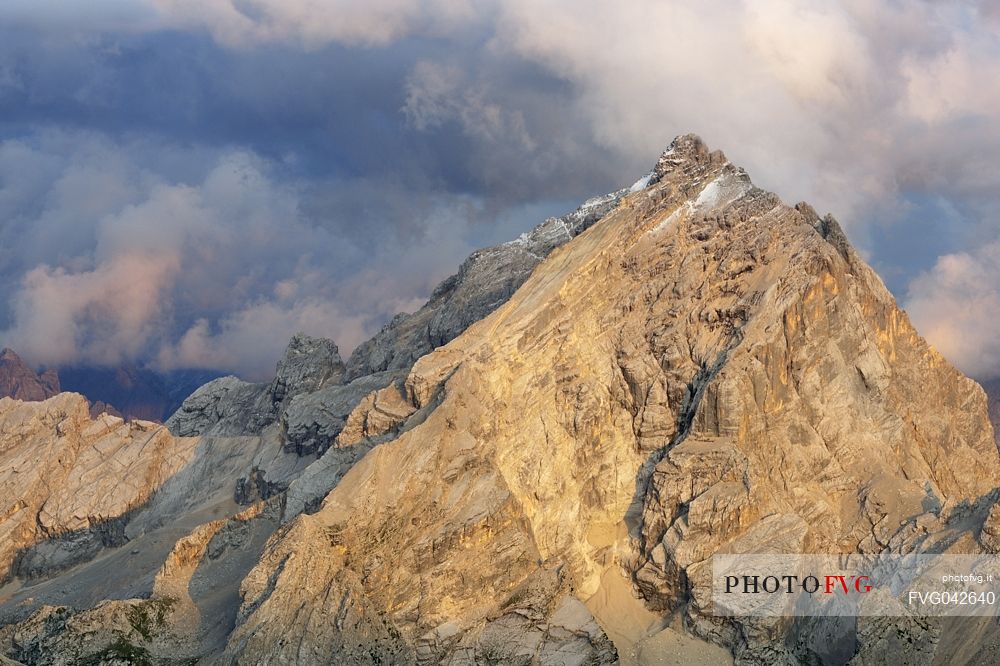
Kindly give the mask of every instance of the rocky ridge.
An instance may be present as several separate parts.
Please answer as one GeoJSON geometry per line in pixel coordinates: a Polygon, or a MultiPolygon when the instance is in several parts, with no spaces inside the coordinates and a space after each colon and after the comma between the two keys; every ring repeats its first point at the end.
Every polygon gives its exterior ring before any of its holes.
{"type": "Polygon", "coordinates": [[[40,403],[27,403],[6,398],[0,400],[0,490],[6,506],[0,507],[4,519],[0,527],[0,575],[4,581],[12,575],[28,579],[61,570],[92,556],[101,546],[118,546],[125,542],[124,525],[129,514],[148,500],[151,493],[190,460],[196,441],[173,439],[164,428],[142,421],[127,422],[105,414],[92,421],[86,399],[76,394],[64,393],[40,403]]]}
{"type": "MultiPolygon", "coordinates": [[[[643,663],[675,648],[710,663],[979,663],[996,655],[997,629],[982,625],[869,620],[821,625],[713,617],[702,584],[713,552],[993,552],[1000,529],[992,472],[999,460],[982,388],[956,371],[918,336],[875,274],[850,247],[835,220],[756,188],[742,170],[689,135],[676,140],[648,176],[585,213],[575,234],[547,220],[528,261],[520,245],[472,259],[417,313],[398,318],[345,364],[329,344],[297,335],[273,382],[256,386],[223,379],[200,389],[168,423],[175,434],[202,435],[190,459],[149,499],[127,547],[143,551],[145,535],[172,524],[185,531],[158,554],[147,585],[136,583],[115,602],[27,607],[0,632],[0,648],[29,663],[72,663],[74,657],[134,650],[161,664],[189,658],[220,664],[327,663],[643,663]],[[212,488],[222,515],[198,521],[210,503],[190,495],[199,484],[212,488]],[[232,484],[240,480],[246,510],[236,512],[232,484]],[[678,628],[729,650],[679,637],[678,628]]],[[[108,568],[96,559],[50,581],[64,584],[108,568]]]]}

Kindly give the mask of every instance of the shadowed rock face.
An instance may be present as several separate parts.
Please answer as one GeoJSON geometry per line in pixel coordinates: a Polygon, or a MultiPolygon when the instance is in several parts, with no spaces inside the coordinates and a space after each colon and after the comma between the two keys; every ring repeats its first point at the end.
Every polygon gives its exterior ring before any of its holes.
{"type": "Polygon", "coordinates": [[[1000,543],[994,472],[1000,462],[982,388],[953,369],[919,337],[880,281],[848,244],[835,220],[756,188],[743,171],[690,135],[676,140],[645,179],[602,200],[590,222],[548,221],[525,239],[476,255],[415,314],[401,316],[343,365],[331,344],[296,337],[270,385],[218,380],[197,391],[168,423],[175,434],[210,434],[165,487],[166,505],[148,510],[162,522],[177,514],[194,479],[222,479],[222,462],[240,455],[242,501],[256,503],[238,515],[205,520],[176,542],[157,574],[153,594],[178,604],[147,637],[129,630],[125,618],[152,611],[135,600],[65,611],[49,607],[0,631],[0,643],[13,657],[103,649],[118,635],[161,658],[204,656],[219,664],[320,664],[641,663],[661,649],[692,663],[870,663],[983,662],[998,639],[997,627],[883,620],[833,624],[773,623],[711,617],[701,586],[715,552],[993,552],[1000,543]],[[723,651],[665,628],[670,617],[723,651]]]}
{"type": "Polygon", "coordinates": [[[60,392],[59,376],[53,371],[47,371],[40,375],[26,365],[18,355],[10,349],[4,348],[0,353],[0,397],[9,397],[17,400],[34,401],[42,401],[60,392]]]}
{"type": "Polygon", "coordinates": [[[344,366],[337,347],[332,341],[299,333],[293,337],[277,367],[275,378],[269,383],[250,383],[231,376],[220,378],[204,385],[194,392],[168,420],[166,424],[174,433],[181,435],[255,435],[278,420],[285,406],[297,395],[315,392],[328,385],[339,385],[344,375],[344,366]]]}

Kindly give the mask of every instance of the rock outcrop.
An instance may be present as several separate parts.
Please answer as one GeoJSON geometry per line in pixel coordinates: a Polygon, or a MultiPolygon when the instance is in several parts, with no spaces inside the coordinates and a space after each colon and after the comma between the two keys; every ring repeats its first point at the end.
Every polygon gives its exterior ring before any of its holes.
{"type": "Polygon", "coordinates": [[[278,420],[284,408],[297,395],[315,392],[328,385],[339,385],[344,375],[344,366],[337,347],[331,340],[315,338],[299,333],[293,337],[277,367],[275,379],[268,383],[249,383],[232,376],[216,379],[197,389],[166,422],[167,427],[178,436],[208,435],[227,436],[256,435],[278,420]]]}
{"type": "Polygon", "coordinates": [[[997,437],[998,445],[1000,447],[1000,378],[984,382],[982,385],[987,395],[988,401],[988,406],[990,419],[997,437]]]}
{"type": "Polygon", "coordinates": [[[352,354],[347,365],[348,378],[354,378],[387,370],[408,371],[418,358],[455,338],[473,323],[483,318],[509,299],[536,267],[556,248],[573,239],[616,208],[628,190],[623,189],[587,201],[576,210],[560,218],[550,218],[531,231],[512,241],[475,252],[463,263],[458,272],[438,285],[428,302],[415,313],[398,315],[370,340],[360,345],[352,354]]]}

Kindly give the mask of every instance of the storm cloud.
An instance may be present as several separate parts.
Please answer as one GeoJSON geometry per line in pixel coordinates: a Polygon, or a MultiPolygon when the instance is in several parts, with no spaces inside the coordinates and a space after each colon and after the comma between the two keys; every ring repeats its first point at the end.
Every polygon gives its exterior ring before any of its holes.
{"type": "Polygon", "coordinates": [[[165,367],[209,365],[255,377],[267,375],[290,332],[300,329],[335,338],[347,351],[399,310],[413,309],[473,248],[506,239],[586,198],[628,183],[646,171],[674,135],[694,130],[790,203],[805,200],[837,216],[928,338],[965,371],[982,378],[1000,375],[1000,349],[988,333],[1000,307],[1000,172],[994,166],[1000,145],[1000,19],[989,3],[768,0],[741,3],[567,0],[335,0],[16,2],[0,8],[0,269],[6,285],[0,315],[0,340],[41,364],[136,360],[165,367]]]}

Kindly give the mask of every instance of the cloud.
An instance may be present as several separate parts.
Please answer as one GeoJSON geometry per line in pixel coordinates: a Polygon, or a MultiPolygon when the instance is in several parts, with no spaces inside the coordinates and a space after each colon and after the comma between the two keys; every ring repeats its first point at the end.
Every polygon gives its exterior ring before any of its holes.
{"type": "Polygon", "coordinates": [[[151,254],[131,253],[118,256],[88,271],[74,272],[43,265],[28,271],[12,298],[15,326],[2,334],[3,339],[32,359],[42,359],[49,364],[71,363],[83,357],[94,363],[115,364],[139,356],[146,341],[155,336],[162,325],[162,304],[165,288],[179,268],[174,257],[151,254]]]}
{"type": "MultiPolygon", "coordinates": [[[[19,286],[0,322],[12,334],[33,318],[29,303],[45,301],[49,282],[92,302],[118,263],[160,247],[172,258],[150,280],[162,304],[149,316],[159,333],[110,317],[144,342],[119,348],[169,364],[217,356],[257,374],[259,352],[241,332],[268,320],[267,347],[275,348],[279,321],[314,322],[349,347],[398,308],[411,308],[474,247],[503,239],[588,196],[633,182],[675,135],[693,130],[790,202],[805,200],[838,216],[855,243],[907,302],[938,302],[931,277],[950,256],[988,265],[977,249],[1000,241],[999,98],[993,82],[1000,76],[1000,25],[994,2],[959,0],[900,2],[786,0],[678,2],[570,0],[272,0],[161,0],[131,3],[107,1],[80,17],[83,3],[11,3],[0,10],[0,226],[0,276],[19,286]]],[[[72,317],[76,356],[102,358],[90,312],[108,305],[88,305],[72,317]]],[[[944,333],[922,317],[920,327],[944,350],[944,333]]]]}
{"type": "Polygon", "coordinates": [[[933,268],[913,281],[906,304],[912,320],[939,351],[966,373],[978,378],[985,379],[1000,376],[1000,337],[997,333],[996,321],[1000,321],[1000,292],[996,289],[1000,281],[1000,242],[994,242],[975,251],[951,254],[940,257],[933,268]]]}
{"type": "MultiPolygon", "coordinates": [[[[476,201],[393,190],[389,185],[354,180],[337,185],[282,181],[278,166],[246,151],[220,150],[191,182],[182,182],[162,172],[145,144],[118,144],[96,136],[57,133],[0,143],[0,174],[22,173],[0,186],[0,208],[12,221],[0,231],[5,248],[25,248],[25,252],[0,253],[0,273],[6,276],[8,314],[0,339],[38,364],[152,362],[164,368],[195,365],[221,368],[255,378],[267,377],[289,336],[299,330],[336,339],[346,353],[400,309],[412,309],[475,245],[467,237],[476,201]],[[377,202],[368,213],[388,212],[387,232],[380,240],[360,231],[368,221],[349,217],[354,196],[377,202]],[[405,212],[412,218],[409,233],[397,221],[405,212]],[[327,199],[319,199],[315,189],[324,189],[327,199]]],[[[201,160],[201,151],[188,157],[201,160]]]]}
{"type": "Polygon", "coordinates": [[[894,195],[893,164],[886,154],[891,142],[888,133],[902,128],[891,114],[893,95],[903,88],[901,74],[892,61],[901,55],[880,53],[873,17],[860,16],[845,3],[794,2],[778,0],[737,4],[712,0],[694,6],[677,3],[630,2],[612,6],[595,1],[576,3],[572,12],[560,0],[504,2],[494,46],[538,63],[573,84],[577,106],[585,110],[593,134],[605,145],[649,161],[678,131],[697,131],[748,169],[762,184],[850,218],[874,198],[894,195]]]}
{"type": "Polygon", "coordinates": [[[381,46],[415,33],[428,34],[445,34],[475,17],[475,0],[369,0],[363,3],[352,0],[152,0],[168,24],[184,27],[202,27],[208,29],[217,40],[226,45],[240,47],[269,42],[292,40],[310,48],[317,48],[331,42],[355,46],[381,46]]]}
{"type": "Polygon", "coordinates": [[[406,83],[406,101],[402,109],[412,126],[421,131],[442,126],[449,122],[457,122],[466,134],[491,143],[516,142],[523,151],[531,153],[538,145],[527,131],[525,118],[521,110],[504,108],[501,104],[490,98],[489,92],[485,86],[467,84],[463,71],[458,66],[425,61],[416,64],[406,83]]]}
{"type": "Polygon", "coordinates": [[[126,30],[130,31],[154,29],[156,13],[150,4],[133,0],[5,0],[0,11],[0,19],[7,23],[15,23],[25,26],[52,28],[74,32],[78,34],[91,30],[126,30]]]}
{"type": "Polygon", "coordinates": [[[284,347],[296,331],[310,331],[343,341],[358,341],[366,335],[370,323],[365,316],[346,314],[331,301],[278,299],[262,301],[230,313],[214,327],[207,319],[198,319],[176,342],[160,347],[156,360],[159,367],[215,367],[239,369],[246,377],[265,378],[273,373],[276,352],[284,347]]]}

